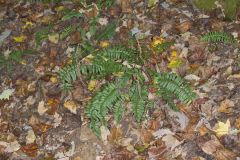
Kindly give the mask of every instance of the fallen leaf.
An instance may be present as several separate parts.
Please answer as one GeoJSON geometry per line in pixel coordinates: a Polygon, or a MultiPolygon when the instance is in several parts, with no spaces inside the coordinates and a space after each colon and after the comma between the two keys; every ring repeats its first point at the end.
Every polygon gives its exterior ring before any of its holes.
{"type": "Polygon", "coordinates": [[[223,148],[219,149],[218,149],[215,154],[215,159],[218,160],[235,160],[237,155],[235,155],[237,154],[227,149],[223,148]]]}
{"type": "Polygon", "coordinates": [[[55,84],[59,81],[58,80],[56,76],[52,76],[51,75],[50,80],[53,84],[55,84]]]}
{"type": "Polygon", "coordinates": [[[11,30],[6,29],[5,31],[1,33],[0,38],[0,46],[2,44],[7,37],[11,34],[11,30]]]}
{"type": "Polygon", "coordinates": [[[3,91],[0,95],[0,100],[9,100],[10,96],[13,94],[14,90],[15,89],[7,89],[3,91]]]}
{"type": "Polygon", "coordinates": [[[229,134],[230,130],[230,123],[229,119],[225,122],[227,123],[224,123],[219,121],[215,126],[213,131],[215,132],[218,137],[222,137],[221,136],[229,134]]]}
{"type": "Polygon", "coordinates": [[[240,129],[240,118],[237,118],[235,121],[235,125],[237,129],[240,129]]]}
{"type": "Polygon", "coordinates": [[[47,113],[50,115],[54,115],[57,110],[58,106],[59,106],[60,102],[57,98],[50,98],[49,100],[48,98],[47,105],[48,106],[47,109],[48,107],[47,113]]]}
{"type": "Polygon", "coordinates": [[[48,35],[48,38],[50,42],[57,44],[59,40],[59,34],[57,33],[55,34],[48,35]]]}
{"type": "Polygon", "coordinates": [[[175,148],[181,144],[183,142],[178,141],[173,135],[167,135],[162,138],[162,139],[165,143],[166,147],[169,149],[171,149],[171,151],[175,149],[173,148],[175,148]]]}
{"type": "Polygon", "coordinates": [[[95,88],[97,84],[97,80],[90,80],[90,82],[88,84],[88,89],[89,91],[93,91],[95,88]]]}
{"type": "Polygon", "coordinates": [[[26,36],[22,35],[21,36],[13,37],[14,41],[19,43],[23,42],[28,38],[26,36]]]}
{"type": "Polygon", "coordinates": [[[109,136],[108,134],[108,139],[110,143],[118,142],[122,137],[123,136],[123,132],[122,132],[121,128],[117,127],[113,127],[114,128],[111,128],[109,136]]]}
{"type": "Polygon", "coordinates": [[[159,0],[148,0],[148,7],[151,8],[155,6],[159,0]]]}
{"type": "Polygon", "coordinates": [[[39,115],[42,115],[49,109],[45,107],[44,101],[40,101],[38,105],[38,111],[39,115]]]}
{"type": "Polygon", "coordinates": [[[101,48],[105,48],[109,46],[111,44],[107,41],[100,41],[100,44],[99,44],[101,48]]]}
{"type": "Polygon", "coordinates": [[[27,29],[32,27],[33,25],[33,23],[29,21],[27,21],[23,27],[22,25],[22,29],[27,29]]]}
{"type": "Polygon", "coordinates": [[[68,109],[71,113],[77,114],[77,105],[74,101],[70,100],[69,100],[65,102],[64,103],[64,107],[68,109]]]}
{"type": "Polygon", "coordinates": [[[38,152],[38,148],[37,144],[28,144],[26,145],[21,147],[21,150],[26,154],[31,157],[36,157],[38,152]]]}
{"type": "Polygon", "coordinates": [[[189,21],[185,21],[176,26],[176,30],[177,29],[182,33],[184,33],[190,30],[192,26],[192,23],[189,21]]]}
{"type": "Polygon", "coordinates": [[[14,152],[19,150],[21,146],[17,141],[13,141],[13,142],[8,143],[5,149],[5,152],[10,153],[14,152]]]}
{"type": "Polygon", "coordinates": [[[108,137],[110,134],[110,133],[109,129],[105,126],[101,126],[100,129],[101,135],[101,139],[104,143],[106,145],[108,141],[107,142],[108,137]]]}
{"type": "Polygon", "coordinates": [[[206,153],[211,155],[215,155],[213,154],[218,150],[216,149],[221,148],[223,147],[219,141],[215,136],[213,139],[206,142],[201,146],[202,150],[206,153]]]}
{"type": "Polygon", "coordinates": [[[26,137],[26,144],[30,144],[35,142],[34,141],[36,140],[36,137],[33,130],[29,130],[26,137]]]}
{"type": "Polygon", "coordinates": [[[225,99],[225,100],[221,102],[220,107],[218,109],[219,112],[224,113],[232,113],[233,109],[232,107],[234,107],[234,102],[228,99],[225,99]]]}
{"type": "Polygon", "coordinates": [[[106,18],[100,18],[99,17],[98,22],[100,25],[104,25],[104,26],[108,24],[108,19],[106,18]]]}

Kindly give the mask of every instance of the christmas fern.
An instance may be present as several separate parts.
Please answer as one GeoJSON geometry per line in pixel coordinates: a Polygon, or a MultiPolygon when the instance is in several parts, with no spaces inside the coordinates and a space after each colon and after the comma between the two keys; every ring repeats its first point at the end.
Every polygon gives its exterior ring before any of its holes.
{"type": "Polygon", "coordinates": [[[202,42],[203,41],[212,42],[219,42],[228,43],[232,43],[236,42],[236,39],[233,39],[235,38],[231,35],[225,32],[219,32],[215,31],[217,32],[210,32],[201,37],[202,42]]]}
{"type": "Polygon", "coordinates": [[[61,81],[62,88],[71,89],[75,80],[82,75],[89,78],[98,78],[103,79],[108,76],[115,77],[112,81],[102,86],[102,89],[95,94],[86,108],[85,112],[90,121],[90,126],[99,137],[100,135],[100,125],[107,125],[107,121],[106,117],[111,113],[113,113],[113,117],[115,121],[119,122],[123,116],[126,109],[124,104],[131,104],[132,113],[137,122],[141,122],[146,112],[150,105],[153,107],[154,101],[148,99],[148,88],[152,85],[156,88],[160,94],[161,98],[167,102],[169,106],[176,110],[176,106],[173,100],[177,97],[182,103],[189,104],[194,100],[195,96],[188,84],[181,78],[175,74],[171,73],[159,73],[152,71],[147,75],[151,75],[150,80],[154,82],[153,84],[146,84],[143,72],[149,72],[138,63],[138,55],[135,49],[132,49],[121,46],[115,46],[113,47],[109,47],[93,53],[90,62],[84,64],[84,60],[79,62],[78,64],[74,63],[60,70],[59,74],[61,81]]]}

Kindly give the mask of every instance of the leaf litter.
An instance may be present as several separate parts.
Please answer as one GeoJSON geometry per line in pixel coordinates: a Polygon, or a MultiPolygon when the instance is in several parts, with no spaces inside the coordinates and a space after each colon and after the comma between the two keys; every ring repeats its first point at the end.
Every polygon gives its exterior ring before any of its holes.
{"type": "MultiPolygon", "coordinates": [[[[109,0],[103,3],[84,1],[80,3],[73,1],[46,4],[39,2],[12,2],[2,0],[3,7],[0,16],[1,23],[0,46],[0,125],[2,129],[0,133],[0,159],[71,159],[76,160],[107,159],[149,159],[153,160],[162,159],[216,159],[220,160],[231,159],[240,159],[240,141],[239,137],[240,121],[239,115],[240,93],[239,73],[240,69],[239,43],[225,44],[224,35],[219,39],[206,37],[212,42],[202,42],[200,37],[212,35],[208,31],[214,31],[215,36],[219,36],[215,31],[226,32],[238,41],[238,21],[227,22],[221,13],[222,4],[218,4],[219,10],[204,12],[198,9],[189,1],[174,0],[162,1],[152,0],[146,1],[132,0],[113,1],[109,0]],[[145,65],[160,72],[167,71],[177,73],[186,79],[198,95],[198,99],[188,106],[184,106],[176,100],[179,112],[172,111],[163,101],[159,101],[155,107],[150,109],[146,116],[140,124],[134,121],[130,112],[131,104],[126,104],[126,116],[117,124],[112,116],[104,117],[109,124],[100,126],[100,137],[96,137],[88,127],[89,121],[84,112],[84,108],[92,97],[95,90],[99,89],[105,81],[111,81],[113,77],[107,77],[103,82],[96,79],[89,80],[85,77],[80,77],[74,84],[72,92],[68,93],[61,92],[60,79],[56,76],[59,69],[72,63],[78,58],[85,58],[86,63],[91,63],[92,58],[95,54],[95,48],[104,48],[119,44],[132,46],[136,45],[142,56],[147,56],[145,48],[152,50],[154,54],[149,57],[145,65]],[[71,58],[76,46],[81,50],[80,54],[71,58]],[[168,50],[164,49],[163,44],[175,42],[168,50]],[[27,50],[35,50],[37,54],[28,54],[27,50]]],[[[156,93],[152,87],[147,95],[150,100],[156,100],[156,93]]],[[[120,77],[123,73],[114,73],[120,77]]],[[[129,62],[123,62],[130,67],[129,62]]],[[[144,78],[148,80],[148,74],[144,78]]]]}

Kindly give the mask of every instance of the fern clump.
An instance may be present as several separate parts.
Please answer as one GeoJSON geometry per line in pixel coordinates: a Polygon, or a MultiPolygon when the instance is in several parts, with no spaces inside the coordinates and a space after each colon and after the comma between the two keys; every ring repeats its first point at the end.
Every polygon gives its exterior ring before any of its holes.
{"type": "Polygon", "coordinates": [[[210,32],[201,37],[202,42],[203,41],[212,42],[216,42],[231,43],[235,43],[236,41],[233,36],[225,32],[220,32],[216,31],[214,32],[210,32]]]}
{"type": "Polygon", "coordinates": [[[188,84],[185,83],[184,80],[175,74],[171,73],[158,73],[154,71],[143,68],[142,62],[139,58],[138,52],[134,49],[121,46],[112,46],[95,52],[92,54],[91,63],[84,63],[84,60],[78,63],[72,64],[60,70],[59,74],[61,81],[62,88],[69,89],[74,86],[71,84],[79,77],[83,75],[89,79],[95,78],[103,79],[108,76],[114,77],[111,81],[102,86],[101,90],[97,92],[90,101],[86,108],[85,112],[90,121],[90,126],[99,137],[100,133],[100,125],[107,125],[107,121],[106,117],[111,113],[113,113],[113,117],[118,123],[121,119],[126,109],[125,107],[126,103],[130,104],[132,113],[137,122],[141,122],[143,119],[146,112],[149,107],[154,105],[154,100],[149,100],[148,95],[149,94],[148,87],[154,86],[158,91],[160,96],[164,100],[173,108],[177,108],[173,100],[177,98],[183,103],[188,104],[192,102],[195,96],[188,84]],[[155,82],[152,84],[146,84],[145,74],[151,75],[150,82],[155,82]],[[143,73],[148,72],[150,73],[143,73]]]}

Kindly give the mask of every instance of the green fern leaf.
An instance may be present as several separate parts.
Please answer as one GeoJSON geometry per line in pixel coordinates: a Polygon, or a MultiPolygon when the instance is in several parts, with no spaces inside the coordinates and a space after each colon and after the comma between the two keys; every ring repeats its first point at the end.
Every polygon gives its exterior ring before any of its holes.
{"type": "Polygon", "coordinates": [[[64,39],[72,33],[74,32],[75,28],[74,26],[69,26],[65,28],[61,31],[60,35],[60,39],[63,40],[64,39]]]}
{"type": "Polygon", "coordinates": [[[188,84],[185,83],[185,81],[175,74],[173,73],[163,73],[161,74],[160,74],[156,77],[155,82],[157,82],[157,83],[162,91],[165,92],[169,92],[173,95],[176,95],[177,98],[184,103],[187,104],[191,103],[195,98],[196,96],[194,92],[192,92],[192,91],[188,84]]]}
{"type": "Polygon", "coordinates": [[[162,52],[164,51],[174,44],[174,42],[170,41],[171,42],[166,42],[159,44],[155,47],[156,50],[161,53],[162,52]]]}
{"type": "Polygon", "coordinates": [[[115,31],[117,27],[116,23],[112,22],[113,23],[109,23],[101,32],[100,30],[100,34],[97,35],[96,34],[95,39],[99,41],[102,40],[106,40],[110,39],[115,35],[115,31]]]}
{"type": "Polygon", "coordinates": [[[233,36],[225,32],[210,32],[208,33],[203,36],[202,36],[201,40],[203,41],[212,42],[216,42],[231,43],[235,43],[236,41],[233,36]]]}

